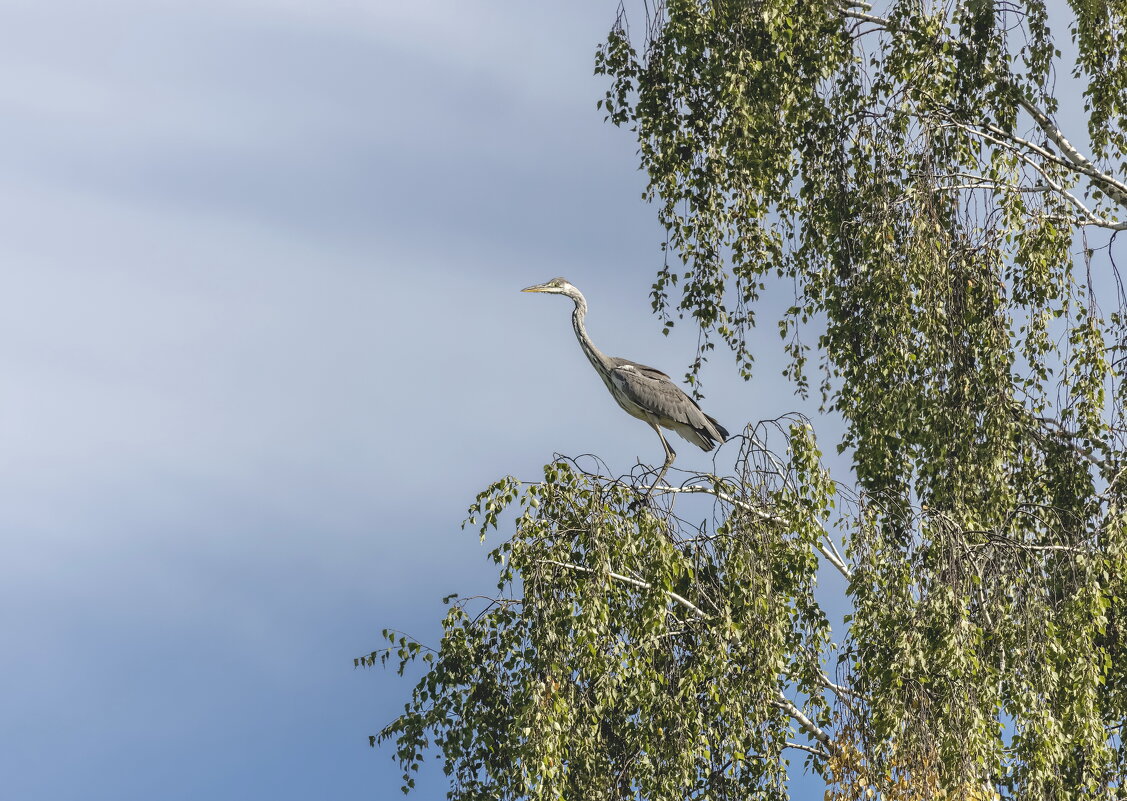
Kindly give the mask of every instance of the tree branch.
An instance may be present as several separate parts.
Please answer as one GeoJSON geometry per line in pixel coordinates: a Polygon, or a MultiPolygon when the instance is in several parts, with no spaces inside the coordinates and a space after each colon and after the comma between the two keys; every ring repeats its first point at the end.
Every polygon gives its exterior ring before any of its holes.
{"type": "Polygon", "coordinates": [[[772,704],[785,711],[798,723],[800,727],[832,753],[837,751],[837,747],[828,734],[814,723],[791,701],[780,691],[776,699],[771,700],[772,704]]]}
{"type": "Polygon", "coordinates": [[[1009,151],[1039,175],[1045,187],[1018,187],[991,181],[980,186],[946,187],[951,188],[1004,188],[1016,191],[1031,192],[1051,190],[1075,207],[1083,219],[1070,221],[1075,224],[1096,226],[1112,230],[1127,230],[1127,222],[1118,222],[1095,214],[1079,199],[1048,173],[1044,166],[1031,158],[1026,151],[1031,151],[1047,161],[1067,170],[1073,170],[1074,166],[1052,153],[1031,142],[992,125],[986,125],[983,130],[973,125],[948,117],[947,124],[1009,151]]]}
{"type": "Polygon", "coordinates": [[[871,4],[860,2],[844,2],[839,7],[840,13],[845,17],[872,23],[877,25],[887,30],[893,30],[893,23],[889,19],[869,13],[872,8],[871,4]],[[856,10],[859,8],[863,10],[856,10]]]}
{"type": "MultiPolygon", "coordinates": [[[[756,516],[765,521],[793,525],[783,517],[771,514],[748,504],[731,495],[713,487],[701,486],[674,487],[670,486],[655,486],[652,491],[666,493],[707,494],[756,516]]],[[[851,572],[846,565],[830,539],[828,534],[823,527],[822,536],[826,539],[827,545],[815,540],[814,544],[817,549],[843,576],[847,581],[852,579],[851,572]]]]}
{"type": "Polygon", "coordinates": [[[1034,120],[1046,135],[1061,151],[1077,170],[1100,184],[1099,188],[1120,205],[1127,208],[1127,185],[1096,168],[1093,163],[1076,149],[1047,115],[1038,108],[1019,90],[1016,98],[1018,103],[1034,120]]]}
{"type": "Polygon", "coordinates": [[[826,752],[814,747],[788,741],[784,745],[785,748],[791,748],[807,752],[824,759],[828,759],[829,755],[826,752]]]}
{"type": "Polygon", "coordinates": [[[862,695],[848,688],[830,681],[826,675],[821,675],[821,682],[825,687],[831,690],[840,697],[858,700],[865,700],[862,695]]]}
{"type": "MultiPolygon", "coordinates": [[[[707,620],[706,614],[698,607],[677,593],[666,590],[660,590],[672,600],[688,609],[701,620],[707,620]]],[[[653,585],[647,582],[617,573],[608,570],[604,575],[627,584],[644,589],[654,589],[653,585]]],[[[540,563],[549,564],[579,572],[599,575],[601,572],[587,567],[543,558],[540,563]]]]}

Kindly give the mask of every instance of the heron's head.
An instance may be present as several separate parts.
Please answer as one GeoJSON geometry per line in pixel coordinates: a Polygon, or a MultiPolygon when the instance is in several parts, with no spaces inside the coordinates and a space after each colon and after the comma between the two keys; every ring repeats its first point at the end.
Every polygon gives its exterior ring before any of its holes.
{"type": "Polygon", "coordinates": [[[575,300],[581,299],[582,295],[577,288],[565,279],[561,277],[556,277],[545,283],[528,287],[522,290],[524,292],[531,292],[557,294],[561,294],[569,297],[575,300]]]}

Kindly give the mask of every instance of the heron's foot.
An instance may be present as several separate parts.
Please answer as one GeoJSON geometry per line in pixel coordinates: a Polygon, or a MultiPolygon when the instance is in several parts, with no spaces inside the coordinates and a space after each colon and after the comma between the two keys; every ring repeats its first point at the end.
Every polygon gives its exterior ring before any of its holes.
{"type": "Polygon", "coordinates": [[[657,477],[641,495],[639,487],[639,496],[629,507],[632,512],[644,508],[651,510],[655,508],[654,494],[660,485],[668,466],[667,464],[661,471],[657,477]]]}
{"type": "Polygon", "coordinates": [[[639,492],[635,499],[627,507],[629,513],[633,514],[644,510],[652,512],[654,508],[654,504],[651,496],[652,492],[652,487],[644,493],[639,492]]]}
{"type": "Polygon", "coordinates": [[[635,499],[629,504],[628,509],[631,513],[644,509],[652,511],[655,509],[656,503],[654,496],[656,490],[660,484],[661,480],[660,474],[657,480],[643,484],[639,482],[634,485],[635,499]]]}

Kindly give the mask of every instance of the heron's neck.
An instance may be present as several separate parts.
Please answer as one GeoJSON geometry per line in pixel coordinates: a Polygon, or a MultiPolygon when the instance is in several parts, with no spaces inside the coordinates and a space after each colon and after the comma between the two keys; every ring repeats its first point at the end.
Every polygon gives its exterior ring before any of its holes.
{"type": "Polygon", "coordinates": [[[587,332],[585,326],[585,319],[587,311],[587,305],[585,300],[581,295],[574,299],[575,307],[572,318],[574,330],[581,347],[589,360],[596,369],[605,372],[612,369],[609,358],[602,353],[594,344],[587,332]]]}

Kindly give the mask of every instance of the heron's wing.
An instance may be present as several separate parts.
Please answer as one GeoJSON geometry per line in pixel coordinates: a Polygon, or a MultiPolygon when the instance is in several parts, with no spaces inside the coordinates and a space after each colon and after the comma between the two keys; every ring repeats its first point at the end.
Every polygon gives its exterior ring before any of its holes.
{"type": "Polygon", "coordinates": [[[709,452],[717,443],[728,440],[728,432],[713,418],[705,414],[696,402],[675,384],[669,376],[654,368],[619,358],[612,358],[608,379],[608,385],[619,404],[630,414],[666,428],[672,429],[690,442],[709,452]]]}
{"type": "Polygon", "coordinates": [[[619,358],[613,360],[616,364],[611,373],[611,379],[626,398],[646,412],[658,418],[658,422],[670,428],[677,424],[707,429],[709,425],[706,416],[695,401],[677,386],[669,376],[654,368],[619,358]]]}

